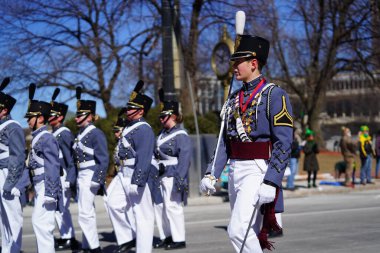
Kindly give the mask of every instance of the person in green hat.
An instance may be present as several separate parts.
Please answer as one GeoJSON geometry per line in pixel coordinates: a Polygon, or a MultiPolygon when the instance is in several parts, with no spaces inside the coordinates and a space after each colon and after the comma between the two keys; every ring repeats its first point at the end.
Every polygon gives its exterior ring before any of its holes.
{"type": "Polygon", "coordinates": [[[311,186],[311,174],[313,174],[313,187],[317,187],[316,183],[317,173],[319,169],[319,163],[318,165],[317,154],[319,153],[319,149],[317,144],[314,139],[314,133],[311,129],[307,129],[305,133],[306,141],[305,146],[304,144],[303,150],[305,155],[304,162],[304,166],[303,170],[308,172],[308,188],[312,187],[311,186]]]}
{"type": "Polygon", "coordinates": [[[363,185],[367,184],[365,183],[371,184],[373,183],[371,177],[372,159],[375,155],[374,156],[375,153],[372,147],[372,142],[371,137],[369,134],[369,127],[363,124],[360,128],[359,137],[360,149],[359,147],[361,164],[360,175],[360,183],[363,185]]]}

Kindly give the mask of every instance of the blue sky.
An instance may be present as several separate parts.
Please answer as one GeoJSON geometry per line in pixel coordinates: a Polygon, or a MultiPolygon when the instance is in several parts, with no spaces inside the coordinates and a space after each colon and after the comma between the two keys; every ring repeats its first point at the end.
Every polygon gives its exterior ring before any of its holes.
{"type": "MultiPolygon", "coordinates": [[[[28,102],[28,92],[24,91],[26,92],[19,93],[15,95],[11,94],[11,96],[16,97],[17,101],[14,107],[11,112],[12,118],[19,122],[23,128],[27,128],[28,126],[26,119],[24,117],[27,110],[28,102]]],[[[75,113],[76,111],[76,104],[75,91],[66,91],[62,90],[56,100],[57,102],[66,103],[69,107],[69,111],[75,113]]],[[[37,88],[34,97],[35,100],[39,100],[47,102],[50,102],[53,92],[55,88],[51,87],[44,88],[37,88]]],[[[97,102],[97,113],[100,117],[104,118],[106,116],[105,111],[103,104],[100,100],[95,99],[97,102]]],[[[86,94],[82,94],[81,99],[90,100],[94,100],[94,98],[86,94]]],[[[7,88],[5,88],[3,92],[7,93],[11,93],[12,87],[13,85],[9,84],[7,88]]]]}

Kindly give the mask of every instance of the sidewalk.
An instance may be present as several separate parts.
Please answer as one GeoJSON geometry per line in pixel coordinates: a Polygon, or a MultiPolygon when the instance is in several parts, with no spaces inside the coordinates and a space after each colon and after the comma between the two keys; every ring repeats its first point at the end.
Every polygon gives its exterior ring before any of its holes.
{"type": "MultiPolygon", "coordinates": [[[[317,180],[317,188],[307,188],[307,181],[305,176],[301,175],[296,177],[296,183],[295,181],[296,190],[292,191],[284,189],[283,192],[285,201],[288,198],[297,198],[310,196],[315,195],[321,195],[347,193],[357,191],[376,190],[376,189],[380,190],[380,179],[373,179],[374,184],[361,185],[356,183],[354,188],[341,186],[325,185],[320,185],[321,181],[335,182],[335,179],[328,173],[318,175],[317,180]]],[[[228,201],[228,191],[224,189],[211,196],[206,196],[200,195],[196,196],[192,196],[188,198],[188,206],[209,205],[222,203],[228,201]]],[[[102,197],[98,196],[95,199],[95,206],[104,208],[104,201],[102,197]]],[[[72,203],[70,208],[72,212],[77,213],[77,203],[72,203]]],[[[29,215],[31,215],[32,207],[26,206],[23,210],[29,215]]],[[[285,187],[287,181],[283,181],[283,186],[285,187]]]]}
{"type": "MultiPolygon", "coordinates": [[[[315,195],[341,194],[359,191],[376,190],[376,189],[380,190],[380,179],[373,179],[374,184],[360,185],[362,184],[355,184],[354,188],[342,186],[326,185],[320,185],[320,181],[329,182],[336,182],[332,175],[328,173],[317,175],[317,188],[307,188],[307,180],[306,175],[298,175],[295,182],[296,190],[292,191],[284,189],[283,192],[285,201],[288,198],[297,198],[310,196],[315,195]]],[[[228,196],[227,190],[223,190],[210,197],[202,196],[190,197],[188,200],[188,205],[200,205],[215,204],[225,202],[228,196]]],[[[283,181],[283,186],[286,186],[286,181],[283,181]]]]}

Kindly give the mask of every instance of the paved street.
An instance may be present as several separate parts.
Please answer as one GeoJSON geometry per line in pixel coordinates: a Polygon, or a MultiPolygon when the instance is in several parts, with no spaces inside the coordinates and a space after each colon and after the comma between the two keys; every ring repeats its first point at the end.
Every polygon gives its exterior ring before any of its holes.
{"type": "MultiPolygon", "coordinates": [[[[369,190],[367,191],[352,191],[348,193],[342,193],[318,194],[305,197],[289,198],[285,200],[286,212],[283,216],[284,224],[284,237],[275,239],[275,252],[286,253],[308,252],[339,253],[359,252],[374,253],[380,252],[380,190],[369,190]]],[[[223,203],[219,197],[201,198],[190,199],[190,205],[185,208],[186,216],[187,248],[175,252],[229,253],[233,252],[225,230],[228,223],[229,211],[229,203],[223,203]]],[[[101,244],[105,253],[112,252],[115,244],[111,225],[104,208],[102,199],[98,197],[96,202],[98,226],[100,234],[101,244]]],[[[26,215],[24,223],[23,249],[25,253],[36,253],[35,237],[31,226],[31,214],[32,208],[28,207],[24,210],[26,215]]],[[[77,231],[77,238],[81,239],[77,223],[76,203],[72,207],[77,231]]],[[[161,249],[152,252],[167,252],[161,249]]]]}

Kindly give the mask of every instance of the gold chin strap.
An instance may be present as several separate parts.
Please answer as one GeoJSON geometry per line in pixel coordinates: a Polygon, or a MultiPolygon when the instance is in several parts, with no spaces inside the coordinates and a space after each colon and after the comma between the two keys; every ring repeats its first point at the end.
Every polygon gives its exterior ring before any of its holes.
{"type": "Polygon", "coordinates": [[[27,112],[26,115],[28,117],[33,117],[42,115],[41,112],[27,112]]]}
{"type": "MultiPolygon", "coordinates": [[[[127,103],[130,104],[130,105],[138,107],[139,108],[133,108],[136,109],[144,109],[144,106],[140,104],[133,102],[132,103],[131,101],[127,103]]],[[[128,108],[128,105],[127,106],[128,108]]]]}
{"type": "Polygon", "coordinates": [[[88,113],[91,113],[91,110],[78,110],[77,113],[78,115],[78,113],[82,115],[84,115],[88,113]]]}
{"type": "Polygon", "coordinates": [[[61,116],[61,113],[57,111],[51,110],[50,115],[51,116],[57,117],[61,116]]]}

